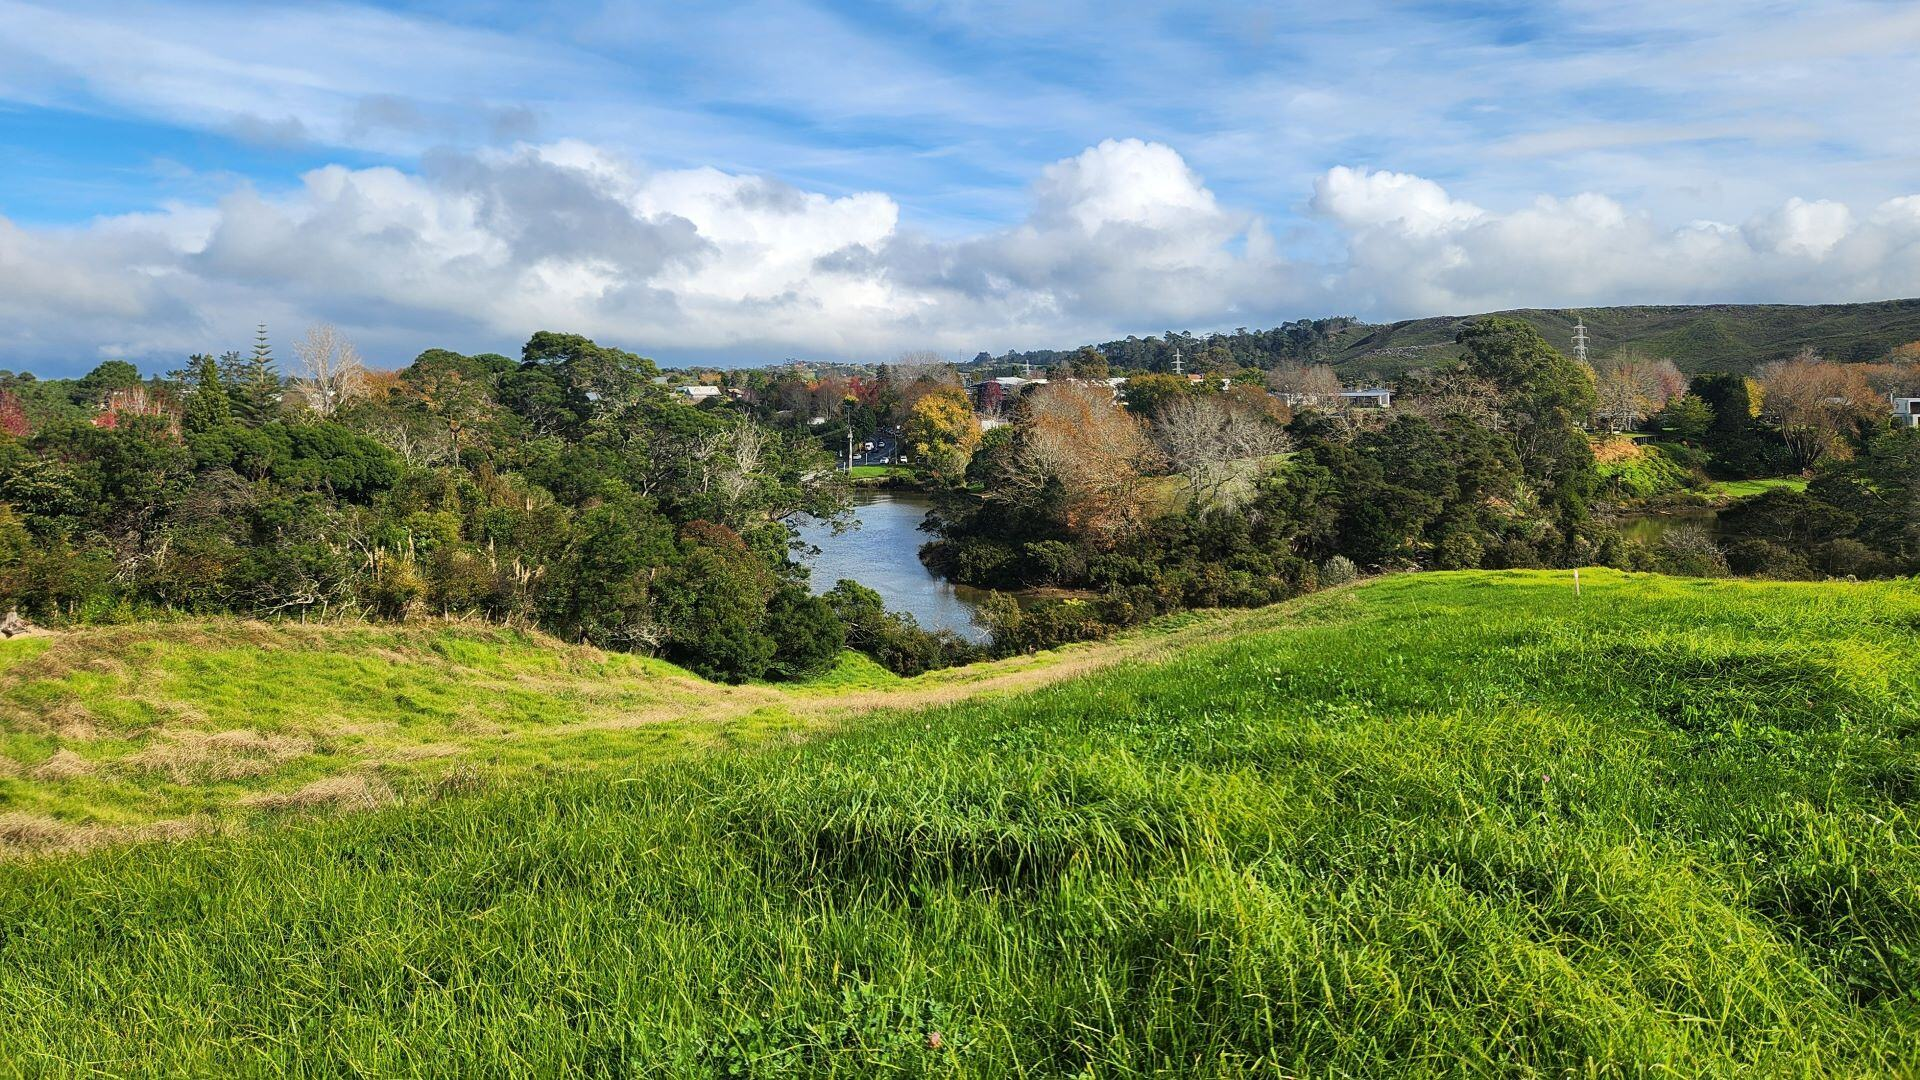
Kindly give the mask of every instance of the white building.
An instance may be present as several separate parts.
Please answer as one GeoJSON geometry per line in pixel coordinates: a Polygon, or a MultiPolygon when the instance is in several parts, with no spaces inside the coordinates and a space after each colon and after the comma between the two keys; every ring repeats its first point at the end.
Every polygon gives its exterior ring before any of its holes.
{"type": "Polygon", "coordinates": [[[1920,428],[1920,397],[1893,397],[1892,402],[1892,411],[1896,426],[1911,428],[1920,428]]]}
{"type": "Polygon", "coordinates": [[[722,394],[722,390],[719,386],[703,385],[690,385],[677,388],[679,392],[696,402],[717,398],[722,394]]]}

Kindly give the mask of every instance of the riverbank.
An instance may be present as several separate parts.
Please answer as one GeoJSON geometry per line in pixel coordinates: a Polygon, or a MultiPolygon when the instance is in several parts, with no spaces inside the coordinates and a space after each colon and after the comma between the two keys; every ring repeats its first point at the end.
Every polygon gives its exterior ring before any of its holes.
{"type": "Polygon", "coordinates": [[[846,475],[850,485],[859,490],[879,490],[925,492],[929,490],[928,484],[917,472],[907,467],[894,465],[877,466],[861,465],[848,470],[846,475]]]}

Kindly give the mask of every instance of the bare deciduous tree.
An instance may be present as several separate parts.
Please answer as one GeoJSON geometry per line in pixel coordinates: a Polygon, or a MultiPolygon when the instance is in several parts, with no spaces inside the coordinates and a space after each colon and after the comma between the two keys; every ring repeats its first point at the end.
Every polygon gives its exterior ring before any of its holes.
{"type": "Polygon", "coordinates": [[[1248,481],[1257,473],[1264,458],[1287,451],[1291,443],[1286,433],[1262,416],[1217,395],[1188,395],[1166,401],[1154,419],[1154,437],[1171,465],[1185,476],[1191,506],[1201,508],[1231,503],[1251,489],[1248,481]]]}
{"type": "Polygon", "coordinates": [[[1633,430],[1637,424],[1664,408],[1669,400],[1686,392],[1688,380],[1671,360],[1649,358],[1635,351],[1627,350],[1603,359],[1595,366],[1595,416],[1613,432],[1633,430]]]}
{"type": "Polygon", "coordinates": [[[1291,406],[1315,405],[1324,406],[1337,402],[1342,386],[1336,373],[1328,365],[1308,365],[1296,363],[1286,363],[1276,367],[1267,374],[1266,381],[1270,390],[1279,395],[1291,406]]]}
{"type": "Polygon", "coordinates": [[[1658,387],[1650,371],[1632,362],[1618,362],[1610,364],[1603,363],[1595,375],[1595,414],[1612,433],[1631,429],[1658,409],[1654,403],[1658,387]]]}
{"type": "Polygon", "coordinates": [[[1414,391],[1395,402],[1407,413],[1433,419],[1448,417],[1462,417],[1492,430],[1506,430],[1508,426],[1499,389],[1490,380],[1456,369],[1449,369],[1419,378],[1414,391]]]}
{"type": "Polygon", "coordinates": [[[321,417],[331,417],[343,406],[361,393],[366,377],[366,369],[354,345],[335,327],[329,324],[319,324],[309,328],[294,347],[299,369],[298,384],[312,410],[321,417]]]}

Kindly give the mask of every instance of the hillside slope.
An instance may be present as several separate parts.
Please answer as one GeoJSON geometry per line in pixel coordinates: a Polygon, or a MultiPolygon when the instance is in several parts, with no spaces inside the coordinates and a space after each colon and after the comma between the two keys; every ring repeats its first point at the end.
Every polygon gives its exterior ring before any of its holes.
{"type": "MultiPolygon", "coordinates": [[[[1565,573],[1473,573],[1398,577],[1160,636],[1172,650],[1035,690],[844,721],[841,735],[657,764],[632,744],[567,778],[209,837],[13,863],[0,891],[0,1072],[155,1074],[1206,1076],[1477,1074],[1899,1075],[1920,1047],[1920,683],[1920,585],[1700,582],[1592,571],[1577,599],[1565,573]]],[[[522,658],[474,699],[516,683],[539,697],[553,661],[522,658]]]]}
{"type": "MultiPolygon", "coordinates": [[[[1872,303],[1823,305],[1737,305],[1604,307],[1560,310],[1522,309],[1497,313],[1530,322],[1555,347],[1570,350],[1576,316],[1585,322],[1596,357],[1628,345],[1671,360],[1689,373],[1713,370],[1749,371],[1768,360],[1786,357],[1808,346],[1835,360],[1876,360],[1898,345],[1920,340],[1920,299],[1872,303]]],[[[1458,331],[1479,315],[1413,319],[1382,326],[1360,325],[1346,331],[1333,345],[1332,362],[1343,371],[1392,374],[1437,363],[1454,355],[1453,340],[1458,331]]]]}
{"type": "Polygon", "coordinates": [[[408,627],[278,623],[220,619],[86,629],[65,635],[0,641],[0,857],[226,830],[294,811],[376,807],[458,791],[554,778],[570,772],[785,741],[833,730],[848,719],[882,708],[905,709],[1019,692],[1119,663],[1148,660],[1273,619],[1273,615],[1241,611],[1185,615],[1109,640],[900,679],[854,652],[812,684],[722,686],[658,660],[601,651],[486,623],[425,623],[408,627]]]}

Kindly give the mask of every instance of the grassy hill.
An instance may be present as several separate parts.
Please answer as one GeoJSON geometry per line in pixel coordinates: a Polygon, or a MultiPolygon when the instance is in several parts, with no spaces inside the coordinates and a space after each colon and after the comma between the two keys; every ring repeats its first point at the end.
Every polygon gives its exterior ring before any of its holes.
{"type": "MultiPolygon", "coordinates": [[[[405,805],[359,814],[315,814],[284,801],[201,837],[14,860],[0,882],[0,1072],[150,1074],[1233,1076],[1425,1074],[1901,1075],[1920,1048],[1920,682],[1920,586],[1699,582],[1591,571],[1578,599],[1561,572],[1403,576],[1079,651],[902,686],[856,666],[800,691],[706,688],[669,669],[477,629],[402,631],[163,627],[9,651],[0,684],[17,775],[3,789],[13,806],[63,779],[38,777],[53,737],[107,778],[155,732],[291,724],[312,747],[275,769],[358,749],[405,805]],[[410,787],[405,743],[459,741],[471,784],[410,787]],[[649,735],[659,723],[687,728],[671,754],[649,735]],[[744,730],[742,750],[707,752],[744,730]]],[[[74,790],[38,814],[159,813],[130,795],[74,790]]],[[[276,790],[297,780],[270,770],[223,782],[276,790]]]]}
{"type": "MultiPolygon", "coordinates": [[[[1714,370],[1746,371],[1809,346],[1836,360],[1877,360],[1895,346],[1920,340],[1920,299],[1872,303],[1823,305],[1735,305],[1607,307],[1564,310],[1522,309],[1499,313],[1528,321],[1557,347],[1570,350],[1576,316],[1586,322],[1594,356],[1603,355],[1622,346],[1633,346],[1653,356],[1670,358],[1687,373],[1714,370]]],[[[1404,321],[1383,326],[1359,325],[1345,331],[1334,344],[1333,363],[1343,371],[1389,375],[1434,364],[1456,355],[1452,338],[1476,316],[1448,316],[1404,321]]]]}

